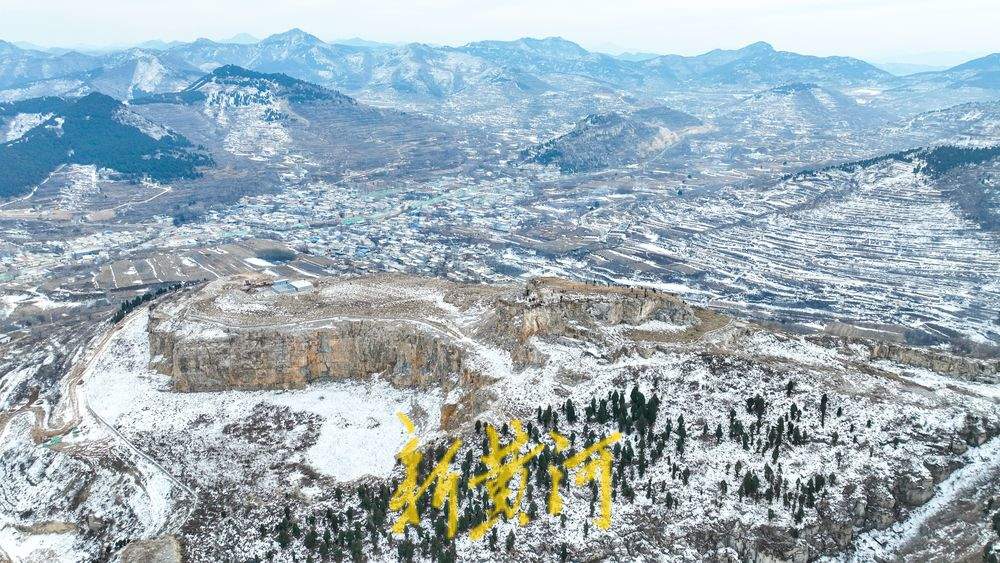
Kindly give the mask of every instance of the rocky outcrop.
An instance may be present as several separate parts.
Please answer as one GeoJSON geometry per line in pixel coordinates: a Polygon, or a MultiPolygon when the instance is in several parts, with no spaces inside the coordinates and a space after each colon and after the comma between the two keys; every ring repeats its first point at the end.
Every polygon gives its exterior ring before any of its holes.
{"type": "Polygon", "coordinates": [[[1000,360],[987,360],[953,355],[926,349],[919,349],[883,342],[872,341],[869,346],[871,358],[875,360],[888,360],[911,366],[929,369],[929,370],[971,381],[994,384],[1000,382],[1000,360]]]}
{"type": "Polygon", "coordinates": [[[895,497],[906,506],[913,507],[920,506],[929,500],[934,494],[935,482],[931,473],[925,467],[921,466],[899,475],[896,480],[895,497]]]}
{"type": "MultiPolygon", "coordinates": [[[[598,285],[553,278],[536,278],[529,281],[521,292],[500,297],[493,305],[495,315],[483,325],[480,333],[495,339],[509,351],[514,362],[520,366],[542,363],[544,359],[528,342],[533,338],[566,338],[600,344],[610,344],[608,331],[623,326],[639,327],[652,321],[687,327],[697,325],[700,321],[693,308],[676,296],[646,288],[598,285]]],[[[618,348],[608,346],[605,356],[612,360],[618,348]]]]}
{"type": "Polygon", "coordinates": [[[689,325],[699,322],[692,308],[675,296],[644,288],[590,285],[552,278],[538,278],[528,282],[525,292],[523,319],[520,335],[523,340],[537,334],[546,335],[552,334],[578,337],[591,335],[596,327],[612,327],[618,325],[640,325],[649,321],[658,321],[678,325],[689,325]]]}
{"type": "Polygon", "coordinates": [[[593,341],[606,339],[608,328],[657,321],[674,325],[689,325],[699,322],[691,308],[675,296],[645,289],[584,284],[551,278],[534,279],[522,290],[514,287],[485,289],[419,278],[386,277],[370,280],[329,280],[302,295],[278,296],[259,280],[224,280],[211,284],[198,293],[149,311],[150,367],[170,376],[176,391],[210,391],[236,388],[251,389],[300,388],[316,380],[356,379],[384,373],[398,387],[415,388],[464,386],[466,390],[478,388],[507,357],[521,366],[538,358],[529,344],[532,337],[568,337],[593,341]]]}
{"type": "Polygon", "coordinates": [[[365,320],[335,322],[321,328],[274,328],[206,327],[201,331],[160,330],[164,320],[154,312],[151,317],[150,334],[151,367],[171,376],[176,391],[203,391],[242,388],[246,389],[301,388],[313,381],[324,379],[337,380],[362,378],[376,373],[387,374],[398,387],[448,386],[451,376],[457,376],[463,383],[474,383],[482,374],[466,365],[466,352],[452,341],[430,331],[409,325],[365,320]]]}
{"type": "Polygon", "coordinates": [[[765,526],[759,529],[755,539],[751,539],[750,530],[738,522],[734,522],[731,528],[719,533],[720,538],[717,542],[716,552],[720,554],[717,560],[735,563],[805,563],[810,560],[808,547],[804,542],[790,538],[786,530],[775,527],[765,526]],[[720,556],[723,549],[731,552],[728,556],[720,556]]]}

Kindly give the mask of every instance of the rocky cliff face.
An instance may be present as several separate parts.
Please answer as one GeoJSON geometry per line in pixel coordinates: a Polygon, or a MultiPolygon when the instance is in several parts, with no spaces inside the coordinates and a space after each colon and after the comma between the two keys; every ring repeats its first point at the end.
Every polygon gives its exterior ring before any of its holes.
{"type": "Polygon", "coordinates": [[[318,328],[251,328],[229,327],[192,334],[163,328],[166,319],[154,312],[151,317],[150,344],[153,357],[152,367],[171,376],[176,391],[206,391],[238,388],[251,389],[300,388],[319,379],[339,380],[364,377],[379,373],[388,375],[398,387],[448,386],[455,375],[464,383],[474,382],[479,375],[477,370],[466,365],[465,352],[451,340],[413,326],[366,320],[340,321],[318,328]]]}
{"type": "Polygon", "coordinates": [[[533,338],[566,338],[589,342],[605,348],[604,355],[613,356],[617,351],[614,347],[620,344],[614,334],[618,328],[627,327],[639,328],[651,322],[687,328],[701,323],[693,308],[676,296],[643,288],[593,285],[554,278],[536,278],[528,282],[522,291],[501,296],[492,306],[494,315],[484,321],[478,333],[483,336],[489,335],[508,350],[516,366],[535,365],[545,360],[530,343],[533,338]]]}
{"type": "Polygon", "coordinates": [[[367,291],[352,281],[330,283],[305,294],[278,296],[269,287],[241,280],[213,283],[198,294],[150,311],[150,367],[171,376],[176,391],[210,391],[236,388],[249,389],[299,388],[320,379],[339,380],[385,374],[399,387],[477,387],[499,359],[510,358],[520,365],[534,358],[529,342],[532,337],[566,337],[594,341],[606,339],[606,328],[655,321],[685,326],[699,321],[689,306],[672,295],[642,289],[588,285],[549,278],[531,280],[525,289],[510,287],[484,292],[452,283],[422,281],[424,291],[413,292],[413,278],[389,279],[367,291]],[[304,316],[288,322],[298,312],[304,316]]]}
{"type": "Polygon", "coordinates": [[[699,322],[692,308],[675,296],[647,289],[590,285],[569,282],[552,278],[532,279],[527,285],[523,302],[519,302],[523,309],[520,337],[526,339],[536,335],[559,335],[575,337],[593,337],[600,327],[611,327],[619,325],[639,325],[651,321],[658,321],[676,325],[688,325],[699,322]]]}
{"type": "Polygon", "coordinates": [[[927,350],[912,348],[885,342],[871,342],[870,347],[871,358],[875,360],[888,360],[911,366],[918,367],[976,382],[994,384],[1000,382],[1000,360],[986,360],[959,356],[927,350]]]}
{"type": "Polygon", "coordinates": [[[136,541],[128,545],[122,550],[120,558],[125,563],[178,563],[182,562],[181,547],[177,539],[171,535],[153,539],[136,541]]]}

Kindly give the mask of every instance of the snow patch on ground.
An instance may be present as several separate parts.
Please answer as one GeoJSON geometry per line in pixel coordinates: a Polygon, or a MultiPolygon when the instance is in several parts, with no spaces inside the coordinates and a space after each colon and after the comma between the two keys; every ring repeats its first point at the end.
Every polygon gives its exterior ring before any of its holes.
{"type": "Polygon", "coordinates": [[[306,390],[281,393],[266,399],[271,403],[319,415],[324,418],[319,440],[307,453],[306,458],[309,464],[318,471],[343,481],[351,481],[368,475],[384,477],[390,475],[395,463],[395,453],[402,449],[409,437],[397,416],[397,412],[412,413],[416,411],[428,412],[433,417],[440,412],[441,398],[439,394],[422,394],[402,391],[394,388],[385,380],[375,379],[368,385],[353,383],[335,383],[315,385],[306,390]]]}
{"type": "Polygon", "coordinates": [[[269,268],[273,266],[273,264],[265,260],[258,258],[254,257],[244,258],[245,262],[253,266],[261,267],[265,268],[269,268]]]}
{"type": "Polygon", "coordinates": [[[440,393],[396,389],[379,377],[365,381],[315,383],[305,389],[285,391],[242,391],[179,393],[170,390],[168,377],[148,369],[149,349],[146,314],[138,314],[131,318],[109,345],[107,354],[98,359],[85,385],[91,407],[110,424],[126,435],[142,432],[187,432],[200,427],[195,421],[211,419],[213,423],[203,430],[223,441],[222,428],[228,423],[245,419],[260,402],[286,407],[293,411],[319,415],[324,419],[317,442],[305,452],[305,461],[318,471],[340,480],[349,481],[368,475],[388,476],[395,463],[395,453],[401,449],[408,437],[396,414],[400,411],[411,414],[421,434],[436,430],[431,423],[439,420],[443,398],[440,393]]]}
{"type": "Polygon", "coordinates": [[[690,328],[685,325],[676,324],[664,321],[654,320],[649,320],[633,327],[636,329],[644,331],[657,332],[680,332],[690,328]]]}
{"type": "Polygon", "coordinates": [[[4,134],[4,142],[11,142],[21,138],[24,134],[51,118],[53,114],[25,113],[19,113],[9,123],[4,134]]]}
{"type": "Polygon", "coordinates": [[[83,561],[88,559],[87,553],[76,549],[76,533],[24,534],[11,527],[3,527],[0,531],[0,543],[4,548],[13,561],[23,563],[40,563],[56,561],[83,561]]]}

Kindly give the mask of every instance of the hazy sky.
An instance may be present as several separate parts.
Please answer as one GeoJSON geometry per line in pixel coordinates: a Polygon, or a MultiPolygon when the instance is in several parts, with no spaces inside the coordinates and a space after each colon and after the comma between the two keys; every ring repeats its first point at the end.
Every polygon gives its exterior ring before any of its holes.
{"type": "Polygon", "coordinates": [[[475,40],[559,35],[595,49],[612,50],[616,47],[661,53],[695,54],[717,47],[732,48],[763,39],[780,49],[820,55],[841,54],[877,60],[904,59],[913,54],[949,52],[983,54],[1000,50],[1000,1],[996,0],[647,0],[57,0],[0,0],[0,39],[30,42],[48,46],[106,45],[133,43],[149,39],[190,40],[200,37],[220,39],[244,32],[261,37],[297,26],[326,40],[354,37],[390,42],[416,41],[443,44],[461,44],[475,40]]]}

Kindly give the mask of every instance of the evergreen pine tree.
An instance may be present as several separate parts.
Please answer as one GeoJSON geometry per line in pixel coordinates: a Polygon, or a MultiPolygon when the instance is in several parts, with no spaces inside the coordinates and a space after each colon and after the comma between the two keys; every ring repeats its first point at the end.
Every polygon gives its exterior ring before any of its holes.
{"type": "Polygon", "coordinates": [[[606,399],[601,399],[597,412],[596,418],[598,423],[604,424],[609,420],[610,416],[608,409],[608,405],[606,399]]]}
{"type": "Polygon", "coordinates": [[[823,392],[820,403],[821,422],[821,426],[825,426],[825,419],[827,410],[828,400],[827,394],[823,392]]]}
{"type": "Polygon", "coordinates": [[[651,428],[655,423],[660,402],[658,397],[654,391],[652,396],[647,403],[645,417],[648,424],[651,428]]]}
{"type": "Polygon", "coordinates": [[[683,415],[679,415],[677,423],[677,452],[682,453],[684,452],[686,437],[686,429],[684,420],[683,415]]]}
{"type": "Polygon", "coordinates": [[[318,533],[314,525],[306,534],[304,541],[305,546],[309,551],[313,551],[317,548],[318,544],[318,533]]]}
{"type": "Polygon", "coordinates": [[[278,542],[282,549],[286,549],[291,542],[291,536],[287,525],[283,525],[286,523],[282,521],[282,524],[278,526],[277,542],[278,542]]]}

